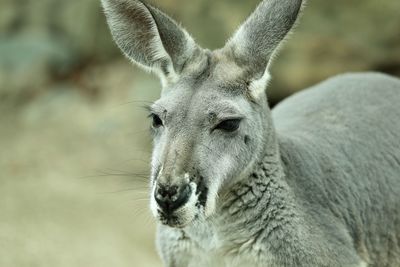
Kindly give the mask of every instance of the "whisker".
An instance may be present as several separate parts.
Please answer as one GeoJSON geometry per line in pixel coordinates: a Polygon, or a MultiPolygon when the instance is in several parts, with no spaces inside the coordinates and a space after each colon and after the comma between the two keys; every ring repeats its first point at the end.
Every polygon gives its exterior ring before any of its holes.
{"type": "Polygon", "coordinates": [[[143,216],[143,220],[145,220],[145,224],[146,226],[150,224],[154,223],[151,216],[150,215],[150,211],[147,205],[146,206],[140,205],[142,206],[135,207],[133,211],[133,216],[136,218],[140,216],[143,216]]]}
{"type": "Polygon", "coordinates": [[[103,192],[106,194],[113,194],[129,192],[133,192],[139,194],[149,194],[150,189],[142,187],[143,188],[130,188],[118,190],[113,191],[109,191],[103,192]],[[139,191],[142,190],[144,191],[139,191]]]}
{"type": "MultiPolygon", "coordinates": [[[[117,105],[113,106],[114,108],[123,106],[131,104],[136,104],[140,103],[145,104],[145,106],[149,105],[153,105],[154,103],[153,101],[143,100],[133,100],[131,101],[123,102],[117,105]]],[[[142,107],[144,106],[139,106],[142,107]]]]}
{"type": "Polygon", "coordinates": [[[150,201],[150,198],[134,198],[131,200],[136,202],[137,201],[150,201]]]}
{"type": "MultiPolygon", "coordinates": [[[[142,130],[133,132],[128,132],[127,135],[131,136],[135,136],[141,134],[142,134],[149,131],[147,128],[146,130],[142,130]]],[[[146,136],[147,138],[147,135],[143,135],[146,136]]]]}

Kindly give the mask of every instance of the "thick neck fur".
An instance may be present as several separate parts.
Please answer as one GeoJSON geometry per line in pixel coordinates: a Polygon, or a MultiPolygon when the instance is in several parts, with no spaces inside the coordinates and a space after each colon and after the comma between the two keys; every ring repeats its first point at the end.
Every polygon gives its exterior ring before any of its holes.
{"type": "Polygon", "coordinates": [[[270,131],[267,137],[266,148],[263,156],[254,165],[250,174],[230,187],[220,198],[218,202],[218,208],[214,216],[203,221],[199,221],[193,226],[183,231],[204,250],[222,250],[223,254],[235,256],[245,252],[263,257],[278,249],[278,247],[268,247],[277,245],[277,241],[267,242],[272,239],[282,239],[286,244],[297,238],[295,228],[299,223],[298,209],[295,205],[289,188],[285,181],[285,176],[283,167],[280,157],[279,149],[274,131],[270,131]],[[251,229],[248,225],[252,225],[251,229]]]}
{"type": "Polygon", "coordinates": [[[344,239],[330,239],[323,230],[326,225],[318,224],[310,214],[311,206],[306,206],[289,185],[286,175],[286,166],[282,161],[275,131],[270,129],[269,134],[265,137],[266,145],[263,155],[251,169],[250,173],[229,187],[218,199],[216,212],[209,218],[199,218],[190,226],[183,229],[168,229],[160,232],[159,242],[164,242],[160,250],[166,260],[180,262],[181,264],[170,266],[228,266],[232,267],[247,266],[261,267],[266,266],[276,267],[289,266],[344,266],[361,267],[360,259],[349,254],[349,250],[340,247],[344,239]],[[350,265],[341,261],[339,255],[331,257],[331,253],[339,248],[340,254],[347,254],[352,261],[350,265]],[[180,259],[178,255],[186,255],[180,259]],[[176,254],[178,258],[171,258],[176,254]]]}

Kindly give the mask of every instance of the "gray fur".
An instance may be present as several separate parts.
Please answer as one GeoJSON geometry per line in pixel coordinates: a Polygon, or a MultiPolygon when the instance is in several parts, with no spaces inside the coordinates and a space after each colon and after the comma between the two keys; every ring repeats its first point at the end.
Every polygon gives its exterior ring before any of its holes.
{"type": "Polygon", "coordinates": [[[193,40],[185,30],[181,28],[169,17],[157,9],[143,2],[134,0],[102,0],[108,22],[115,41],[126,56],[146,69],[156,72],[166,82],[174,82],[176,73],[182,73],[185,64],[198,54],[198,49],[193,40]]]}
{"type": "Polygon", "coordinates": [[[242,25],[228,42],[224,49],[230,54],[238,65],[247,68],[252,76],[261,77],[268,65],[274,52],[278,46],[292,28],[296,21],[302,5],[302,1],[284,0],[278,1],[262,1],[250,17],[242,25]]]}
{"type": "Polygon", "coordinates": [[[151,112],[159,116],[163,123],[152,129],[154,140],[151,181],[151,209],[158,221],[157,247],[166,267],[240,266],[257,267],[313,267],[322,266],[331,267],[400,266],[400,80],[381,74],[372,73],[340,75],[288,98],[271,111],[264,93],[268,80],[268,66],[271,56],[294,24],[302,1],[264,0],[224,48],[213,52],[197,47],[181,45],[182,35],[177,32],[177,24],[170,19],[157,29],[163,33],[152,32],[155,21],[166,19],[160,11],[134,0],[102,0],[117,43],[132,60],[152,68],[159,66],[150,59],[154,52],[172,60],[176,77],[164,84],[162,97],[152,105],[151,112]],[[161,195],[157,189],[162,185],[171,188],[190,188],[187,200],[169,216],[165,216],[162,206],[155,199],[161,195]],[[150,39],[159,38],[164,42],[159,51],[146,51],[148,39],[130,40],[136,36],[137,28],[144,32],[151,32],[150,39]],[[231,118],[242,118],[239,129],[233,132],[225,132],[215,127],[219,122],[231,118]],[[120,8],[136,9],[153,15],[153,20],[137,21],[131,12],[126,13],[120,8]],[[170,40],[178,40],[176,48],[167,48],[176,42],[170,40]],[[126,30],[122,39],[119,32],[122,28],[126,30]]]}

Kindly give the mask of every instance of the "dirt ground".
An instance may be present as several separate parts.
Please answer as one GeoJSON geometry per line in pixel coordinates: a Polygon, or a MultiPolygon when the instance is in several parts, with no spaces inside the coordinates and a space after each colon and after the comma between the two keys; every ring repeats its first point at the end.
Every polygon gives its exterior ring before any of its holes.
{"type": "Polygon", "coordinates": [[[50,89],[24,106],[0,106],[0,266],[7,267],[63,267],[142,266],[146,267],[161,266],[154,245],[154,222],[148,210],[147,177],[150,153],[150,140],[148,136],[146,115],[141,106],[159,94],[157,81],[146,76],[136,79],[132,68],[124,61],[91,70],[81,80],[90,84],[100,92],[97,100],[86,96],[75,83],[50,85],[50,89]]]}

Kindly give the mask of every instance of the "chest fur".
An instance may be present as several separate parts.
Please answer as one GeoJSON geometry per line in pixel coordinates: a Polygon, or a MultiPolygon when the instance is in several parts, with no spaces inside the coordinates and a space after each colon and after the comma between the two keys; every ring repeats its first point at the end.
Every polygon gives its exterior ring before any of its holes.
{"type": "Polygon", "coordinates": [[[179,265],[191,267],[202,267],[207,266],[214,267],[218,267],[265,266],[265,251],[260,259],[260,253],[252,245],[251,240],[243,240],[237,239],[224,235],[221,230],[214,225],[210,224],[205,225],[203,224],[190,229],[180,230],[164,228],[159,233],[159,240],[169,242],[162,247],[170,249],[168,255],[176,255],[177,259],[171,261],[179,261],[179,265]]]}

